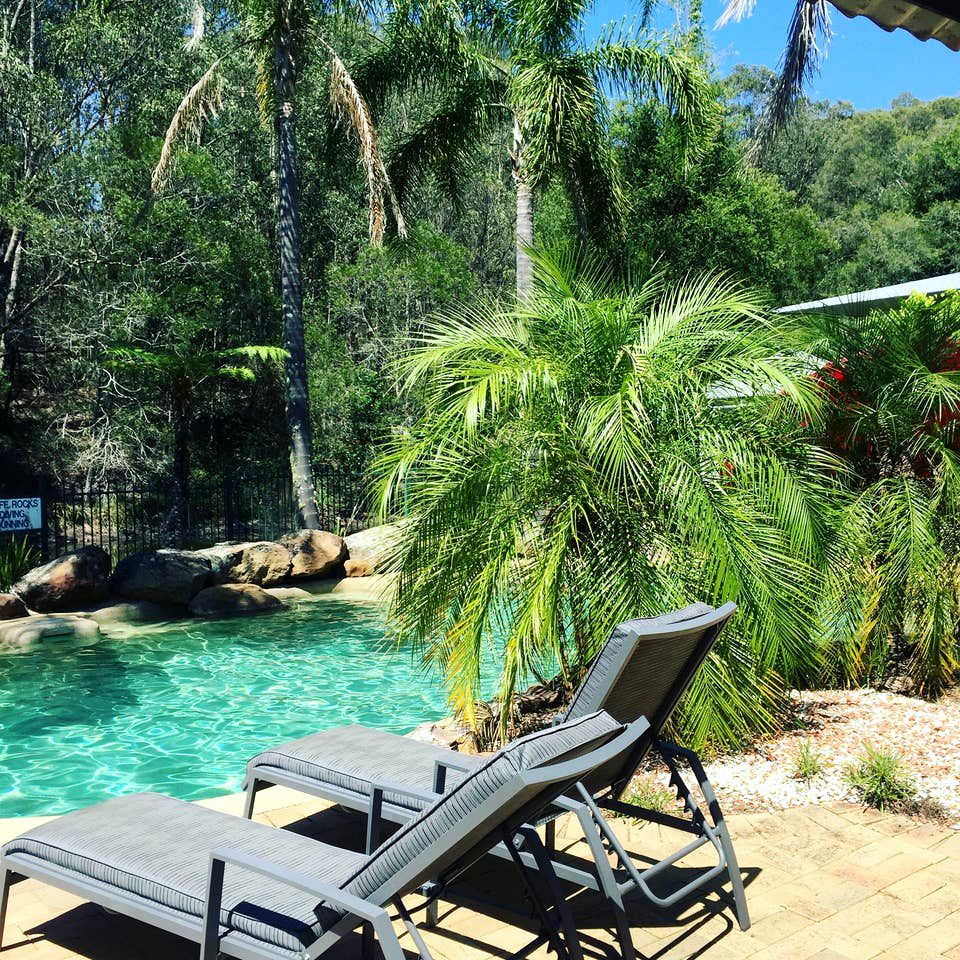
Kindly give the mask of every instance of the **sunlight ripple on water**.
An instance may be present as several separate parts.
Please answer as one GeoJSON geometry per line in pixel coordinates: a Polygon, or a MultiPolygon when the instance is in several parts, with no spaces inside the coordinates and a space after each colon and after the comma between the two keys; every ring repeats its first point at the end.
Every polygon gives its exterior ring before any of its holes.
{"type": "Polygon", "coordinates": [[[360,723],[401,733],[444,714],[444,693],[436,675],[425,672],[409,652],[385,647],[382,611],[376,606],[326,599],[274,615],[206,623],[187,622],[143,629],[87,647],[51,644],[21,655],[0,657],[0,817],[59,814],[118,794],[155,789],[188,800],[241,790],[245,761],[262,749],[311,732],[348,723],[360,723]]]}

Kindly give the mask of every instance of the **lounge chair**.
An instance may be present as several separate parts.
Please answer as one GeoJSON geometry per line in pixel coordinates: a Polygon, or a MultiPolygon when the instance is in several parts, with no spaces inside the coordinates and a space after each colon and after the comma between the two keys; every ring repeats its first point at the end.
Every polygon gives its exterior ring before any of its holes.
{"type": "MultiPolygon", "coordinates": [[[[633,953],[622,897],[637,888],[655,905],[669,908],[726,872],[731,885],[740,929],[746,930],[750,923],[741,874],[722,813],[711,784],[697,755],[662,738],[665,723],[736,608],[730,602],[717,609],[698,603],[659,617],[627,621],[616,626],[593,663],[562,718],[566,721],[601,708],[625,724],[644,716],[650,720],[650,731],[623,765],[606,769],[560,800],[545,818],[547,848],[554,849],[554,819],[566,811],[577,816],[594,861],[587,869],[569,864],[567,857],[555,863],[556,874],[570,882],[604,892],[612,904],[625,957],[633,953]],[[691,841],[661,861],[642,868],[634,862],[603,818],[602,810],[633,818],[640,818],[693,834],[691,841]],[[644,808],[623,797],[638,766],[651,750],[658,752],[670,770],[671,782],[686,812],[683,817],[644,808]],[[707,842],[715,848],[717,862],[674,889],[659,890],[666,870],[707,842]],[[683,765],[691,771],[703,797],[701,805],[680,772],[683,765]],[[616,866],[610,864],[606,850],[615,856],[616,866]]],[[[263,752],[248,762],[245,816],[252,816],[257,792],[273,784],[284,785],[367,814],[367,849],[378,841],[381,819],[403,823],[422,809],[424,793],[436,795],[483,760],[380,730],[354,725],[322,731],[263,752]],[[376,793],[370,786],[384,776],[406,788],[376,793]]],[[[504,857],[510,853],[501,847],[494,851],[504,857]]]]}
{"type": "MultiPolygon", "coordinates": [[[[221,954],[248,960],[313,960],[357,927],[363,926],[366,944],[374,933],[387,960],[403,960],[404,955],[386,909],[392,903],[399,912],[422,958],[430,956],[401,898],[430,880],[441,890],[498,842],[533,853],[541,862],[541,877],[551,869],[534,830],[523,826],[591,770],[631,752],[648,727],[645,719],[625,727],[601,711],[523,738],[505,747],[433,802],[368,855],[358,853],[154,793],[119,797],[44,824],[7,843],[0,852],[0,936],[11,882],[31,877],[202,944],[201,960],[213,960],[221,954]]],[[[514,859],[527,881],[543,927],[538,942],[550,942],[560,957],[580,958],[579,944],[562,897],[549,904],[538,892],[518,854],[514,859]]]]}

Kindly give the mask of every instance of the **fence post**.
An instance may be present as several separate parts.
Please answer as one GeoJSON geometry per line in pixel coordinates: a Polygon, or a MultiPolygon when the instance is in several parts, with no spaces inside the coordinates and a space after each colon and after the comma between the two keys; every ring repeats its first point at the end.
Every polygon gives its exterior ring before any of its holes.
{"type": "Polygon", "coordinates": [[[233,466],[228,464],[225,470],[224,479],[224,503],[226,534],[226,540],[234,540],[233,477],[233,466]]]}
{"type": "Polygon", "coordinates": [[[41,476],[38,480],[38,496],[40,500],[41,522],[41,529],[40,533],[41,543],[41,561],[46,562],[49,558],[48,538],[47,483],[45,477],[41,476]]]}

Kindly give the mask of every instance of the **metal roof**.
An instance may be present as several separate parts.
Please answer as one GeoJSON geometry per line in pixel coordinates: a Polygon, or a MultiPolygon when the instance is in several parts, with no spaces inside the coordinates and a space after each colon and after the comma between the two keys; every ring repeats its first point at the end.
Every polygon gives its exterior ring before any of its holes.
{"type": "Polygon", "coordinates": [[[779,308],[776,313],[804,313],[833,312],[854,315],[867,313],[871,310],[894,305],[912,293],[935,294],[953,290],[960,290],[960,272],[946,275],[902,283],[779,308]]]}
{"type": "Polygon", "coordinates": [[[960,51],[960,4],[954,0],[831,0],[832,4],[848,17],[865,16],[884,29],[891,32],[898,28],[906,30],[921,40],[936,39],[955,51],[960,51]]]}

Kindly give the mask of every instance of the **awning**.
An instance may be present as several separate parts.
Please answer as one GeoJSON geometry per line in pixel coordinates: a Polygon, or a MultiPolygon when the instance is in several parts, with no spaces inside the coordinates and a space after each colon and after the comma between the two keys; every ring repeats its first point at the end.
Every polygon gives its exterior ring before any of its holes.
{"type": "Polygon", "coordinates": [[[954,0],[882,0],[829,0],[833,5],[848,17],[865,16],[888,32],[900,28],[906,30],[921,40],[936,39],[955,51],[960,51],[960,5],[954,0]]]}
{"type": "Polygon", "coordinates": [[[857,315],[865,314],[874,309],[893,306],[913,293],[934,294],[960,289],[960,272],[937,277],[922,279],[894,285],[837,296],[815,301],[781,307],[775,312],[782,313],[806,313],[829,312],[857,315]]]}

